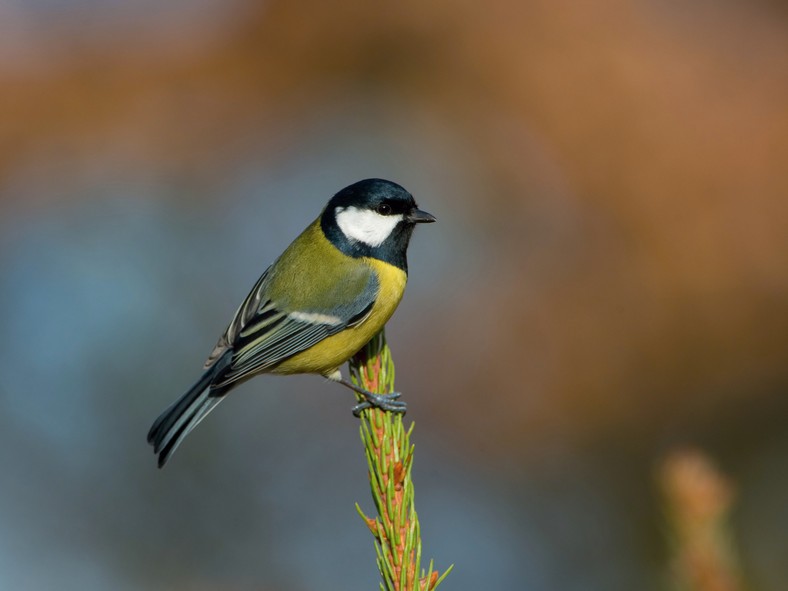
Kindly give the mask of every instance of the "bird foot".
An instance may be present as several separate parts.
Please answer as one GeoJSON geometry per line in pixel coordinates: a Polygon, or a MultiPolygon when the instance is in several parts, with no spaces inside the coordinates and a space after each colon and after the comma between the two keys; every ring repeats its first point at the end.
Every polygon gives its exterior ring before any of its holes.
{"type": "Polygon", "coordinates": [[[407,409],[407,404],[403,401],[396,400],[401,396],[401,392],[395,392],[388,394],[376,394],[359,389],[355,391],[364,396],[365,400],[352,408],[353,416],[360,417],[363,410],[370,408],[378,408],[382,410],[396,413],[405,414],[407,409]]]}

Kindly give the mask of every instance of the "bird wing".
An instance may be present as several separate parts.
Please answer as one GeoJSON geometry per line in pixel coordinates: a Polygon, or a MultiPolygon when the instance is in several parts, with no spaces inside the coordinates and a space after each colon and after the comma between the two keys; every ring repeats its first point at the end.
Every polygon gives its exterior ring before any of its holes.
{"type": "Polygon", "coordinates": [[[379,282],[373,270],[368,265],[354,265],[338,274],[341,280],[319,271],[308,280],[318,297],[312,306],[303,294],[287,287],[290,277],[279,277],[268,268],[241,305],[225,333],[220,339],[206,366],[228,349],[233,349],[232,361],[212,387],[224,387],[274,366],[284,360],[311,347],[324,339],[345,329],[359,324],[367,318],[373,307],[379,291],[379,282]],[[325,301],[342,303],[327,306],[325,301]],[[331,276],[330,284],[325,280],[331,276]]]}

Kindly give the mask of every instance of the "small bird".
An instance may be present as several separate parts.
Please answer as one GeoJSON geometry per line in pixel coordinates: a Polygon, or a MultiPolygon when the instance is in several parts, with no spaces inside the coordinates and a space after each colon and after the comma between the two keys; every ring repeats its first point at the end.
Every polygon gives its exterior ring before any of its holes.
{"type": "Polygon", "coordinates": [[[352,408],[356,417],[365,408],[375,407],[394,412],[405,412],[405,403],[397,400],[399,393],[383,395],[371,393],[344,379],[339,368],[380,331],[395,311],[403,295],[407,279],[407,249],[415,224],[436,222],[435,216],[419,209],[412,195],[397,183],[375,178],[360,181],[345,188],[332,197],[319,217],[300,234],[262,275],[240,306],[205,363],[202,376],[186,393],[158,417],[149,431],[147,439],[158,455],[158,467],[163,467],[181,442],[234,387],[258,374],[319,374],[362,394],[365,401],[352,408]]]}

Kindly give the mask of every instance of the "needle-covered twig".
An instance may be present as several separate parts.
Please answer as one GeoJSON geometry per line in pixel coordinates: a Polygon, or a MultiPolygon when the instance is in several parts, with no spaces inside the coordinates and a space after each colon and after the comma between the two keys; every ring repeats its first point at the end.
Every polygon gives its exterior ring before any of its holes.
{"type": "Polygon", "coordinates": [[[660,465],[659,480],[666,503],[673,544],[670,588],[679,591],[742,591],[745,587],[743,583],[733,536],[729,521],[731,507],[734,495],[731,483],[718,470],[706,455],[696,449],[682,449],[669,454],[660,465]]]}
{"type": "MultiPolygon", "coordinates": [[[[422,547],[418,519],[414,505],[414,488],[411,476],[414,448],[410,441],[414,426],[404,429],[402,415],[374,408],[361,411],[361,437],[368,463],[371,490],[377,513],[375,518],[367,517],[356,503],[356,508],[374,536],[378,565],[382,578],[381,591],[433,591],[453,568],[448,568],[441,574],[435,570],[432,559],[426,571],[421,568],[422,547]]],[[[350,361],[351,376],[355,384],[373,393],[386,394],[394,391],[394,367],[383,330],[350,361]]]]}

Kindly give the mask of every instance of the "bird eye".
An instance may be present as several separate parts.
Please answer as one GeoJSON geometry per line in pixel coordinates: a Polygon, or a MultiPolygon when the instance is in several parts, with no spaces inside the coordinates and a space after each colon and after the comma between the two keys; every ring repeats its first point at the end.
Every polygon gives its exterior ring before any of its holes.
{"type": "Polygon", "coordinates": [[[383,204],[378,205],[377,210],[378,213],[382,215],[390,215],[392,212],[392,206],[386,203],[381,203],[383,204]]]}

